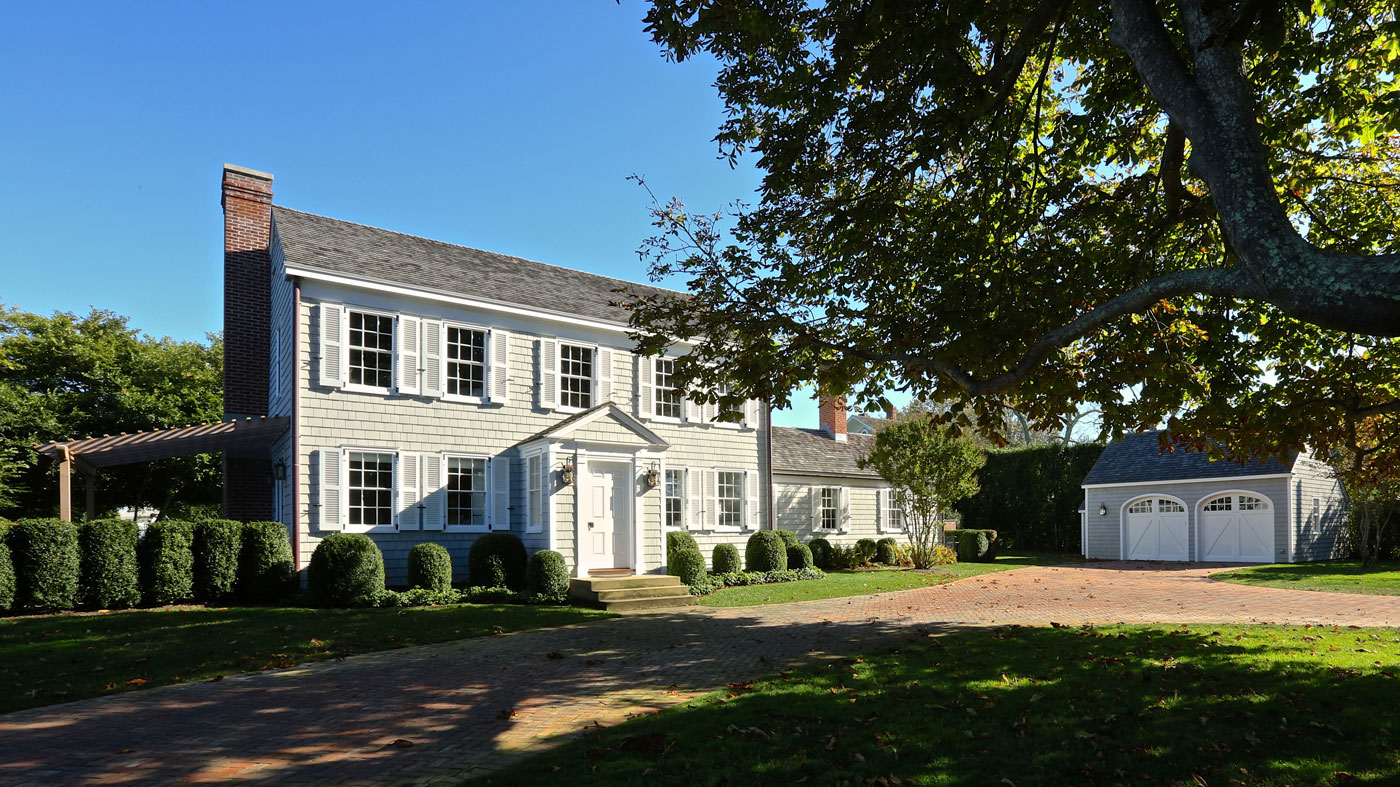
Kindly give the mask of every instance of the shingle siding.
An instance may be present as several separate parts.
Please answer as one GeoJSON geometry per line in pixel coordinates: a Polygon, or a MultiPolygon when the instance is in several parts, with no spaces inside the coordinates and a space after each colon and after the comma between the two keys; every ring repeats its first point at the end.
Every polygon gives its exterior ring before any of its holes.
{"type": "Polygon", "coordinates": [[[1121,537],[1126,503],[1141,497],[1162,496],[1175,498],[1185,505],[1187,512],[1189,554],[1194,561],[1197,555],[1197,522],[1202,501],[1228,491],[1252,492],[1270,498],[1274,520],[1274,547],[1276,562],[1286,562],[1288,538],[1287,478],[1240,478],[1217,482],[1186,482],[1107,487],[1091,487],[1086,489],[1087,532],[1086,555],[1090,558],[1117,560],[1121,558],[1121,537]],[[1101,503],[1107,510],[1107,516],[1098,515],[1101,503]]]}
{"type": "Polygon", "coordinates": [[[1326,560],[1344,557],[1349,553],[1346,504],[1340,484],[1331,474],[1326,465],[1307,456],[1296,461],[1292,480],[1292,506],[1295,535],[1295,561],[1326,560]],[[1313,497],[1319,500],[1318,515],[1314,517],[1312,506],[1313,497]]]}
{"type": "Polygon", "coordinates": [[[878,491],[887,485],[877,479],[844,479],[777,475],[774,479],[776,508],[775,517],[779,529],[792,530],[804,544],[819,536],[832,542],[849,545],[862,538],[879,538],[890,536],[902,539],[902,535],[882,532],[877,523],[878,491]],[[849,528],[847,532],[833,532],[814,528],[811,513],[812,509],[810,500],[811,490],[829,486],[849,489],[849,528]]]}

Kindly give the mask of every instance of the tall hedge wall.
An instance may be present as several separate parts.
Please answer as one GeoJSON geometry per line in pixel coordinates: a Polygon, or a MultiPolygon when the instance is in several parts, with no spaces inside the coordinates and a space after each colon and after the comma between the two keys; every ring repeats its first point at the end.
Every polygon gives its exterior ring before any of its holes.
{"type": "Polygon", "coordinates": [[[1081,549],[1079,508],[1083,501],[1082,480],[1104,449],[1102,445],[1085,444],[1066,447],[1055,445],[1005,449],[989,452],[987,462],[978,474],[981,491],[957,504],[964,529],[989,529],[998,531],[998,543],[1002,549],[1027,549],[1076,554],[1081,549]]]}

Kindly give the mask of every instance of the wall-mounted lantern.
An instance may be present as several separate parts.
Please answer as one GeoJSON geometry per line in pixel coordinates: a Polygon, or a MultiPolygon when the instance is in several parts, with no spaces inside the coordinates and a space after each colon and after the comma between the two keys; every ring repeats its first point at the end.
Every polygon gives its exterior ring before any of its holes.
{"type": "Polygon", "coordinates": [[[644,482],[648,490],[656,488],[660,482],[660,472],[659,463],[653,463],[646,471],[644,475],[644,482]]]}
{"type": "Polygon", "coordinates": [[[573,458],[565,459],[561,469],[560,474],[561,482],[564,486],[568,486],[574,483],[575,477],[575,466],[573,458]]]}
{"type": "Polygon", "coordinates": [[[1101,503],[1099,510],[1099,516],[1107,516],[1108,512],[1105,504],[1101,503]]]}

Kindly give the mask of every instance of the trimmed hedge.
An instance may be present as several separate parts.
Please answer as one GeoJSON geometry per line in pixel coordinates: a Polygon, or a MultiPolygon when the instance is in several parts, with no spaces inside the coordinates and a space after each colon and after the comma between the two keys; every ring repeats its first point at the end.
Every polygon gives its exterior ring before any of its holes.
{"type": "Polygon", "coordinates": [[[681,548],[674,551],[668,556],[667,573],[680,578],[681,583],[690,586],[698,583],[705,578],[706,574],[704,557],[698,549],[681,548]]]}
{"type": "Polygon", "coordinates": [[[814,561],[813,554],[810,548],[806,545],[800,543],[792,546],[788,546],[786,550],[787,568],[791,570],[796,570],[814,567],[814,561]]]}
{"type": "Polygon", "coordinates": [[[542,597],[555,598],[561,601],[567,599],[569,587],[569,573],[564,558],[560,553],[549,550],[540,550],[530,556],[527,571],[527,593],[542,597]]]}
{"type": "Polygon", "coordinates": [[[316,603],[326,606],[351,607],[376,605],[385,591],[383,558],[379,548],[367,535],[354,533],[331,533],[319,543],[313,553],[309,568],[309,588],[316,603]]]}
{"type": "Polygon", "coordinates": [[[26,519],[9,527],[8,538],[16,581],[13,608],[27,610],[60,610],[73,608],[78,600],[80,558],[78,547],[77,527],[73,523],[55,519],[26,519]]]}
{"type": "Polygon", "coordinates": [[[740,571],[741,567],[740,553],[734,544],[726,543],[720,543],[714,547],[712,555],[712,570],[716,573],[730,573],[740,571]]]}
{"type": "Polygon", "coordinates": [[[812,540],[808,546],[813,556],[814,566],[822,570],[829,570],[832,565],[832,545],[827,539],[818,537],[812,540]]]}
{"type": "Polygon", "coordinates": [[[812,568],[803,569],[756,572],[713,573],[706,576],[699,582],[689,587],[691,595],[703,596],[723,588],[777,583],[804,580],[821,579],[826,576],[822,571],[812,568]]]}
{"type": "Polygon", "coordinates": [[[79,561],[79,603],[83,606],[100,609],[120,609],[134,606],[142,600],[138,579],[137,547],[139,531],[135,522],[113,519],[92,521],[78,527],[79,561]]]}
{"type": "Polygon", "coordinates": [[[441,593],[451,589],[453,576],[451,556],[446,548],[439,544],[430,541],[413,546],[409,551],[407,563],[407,581],[410,589],[419,588],[435,593],[441,593]]]}
{"type": "Polygon", "coordinates": [[[285,597],[296,585],[297,581],[287,526],[279,522],[250,522],[243,525],[238,562],[236,590],[239,599],[251,603],[266,603],[285,597]]]}
{"type": "Polygon", "coordinates": [[[15,572],[10,550],[7,542],[9,525],[5,523],[0,523],[0,613],[12,608],[15,599],[16,585],[15,572]]]}
{"type": "Polygon", "coordinates": [[[232,598],[237,588],[238,566],[242,542],[243,524],[237,521],[213,519],[197,521],[194,525],[193,542],[194,597],[202,602],[219,602],[232,598]]]}
{"type": "Polygon", "coordinates": [[[979,493],[956,503],[955,507],[962,515],[961,526],[968,529],[995,528],[999,531],[999,541],[1007,548],[1050,551],[1060,553],[1077,553],[1081,551],[1081,521],[1077,509],[1083,501],[1082,481],[1103,450],[1104,446],[1088,444],[1066,447],[1055,445],[995,450],[988,453],[986,465],[978,471],[979,493]]]}
{"type": "Polygon", "coordinates": [[[474,587],[505,587],[515,591],[523,590],[526,582],[527,554],[524,546],[519,538],[509,532],[495,532],[480,536],[471,546],[468,558],[469,582],[474,587]]]}
{"type": "Polygon", "coordinates": [[[870,538],[861,538],[856,542],[855,547],[856,552],[859,557],[861,562],[866,563],[873,561],[875,559],[877,551],[877,545],[875,540],[870,538]]]}
{"type": "Polygon", "coordinates": [[[799,545],[801,542],[793,531],[780,529],[775,531],[783,541],[786,549],[799,545]]]}
{"type": "Polygon", "coordinates": [[[787,570],[786,545],[783,538],[776,532],[771,530],[761,530],[751,535],[747,542],[745,554],[745,567],[748,572],[763,572],[787,570]]]}
{"type": "Polygon", "coordinates": [[[957,548],[957,558],[959,562],[992,562],[995,558],[998,534],[996,530],[982,529],[959,529],[948,532],[956,540],[957,548]]]}
{"type": "Polygon", "coordinates": [[[876,562],[886,565],[895,565],[899,563],[898,548],[896,540],[892,538],[883,538],[877,541],[875,558],[876,562]]]}
{"type": "Polygon", "coordinates": [[[666,534],[666,553],[669,561],[669,556],[677,549],[682,549],[686,548],[699,551],[699,546],[691,534],[684,531],[668,531],[666,534]]]}
{"type": "Polygon", "coordinates": [[[193,597],[193,526],[185,521],[161,520],[148,525],[139,546],[140,578],[144,603],[157,606],[189,602],[193,597]]]}

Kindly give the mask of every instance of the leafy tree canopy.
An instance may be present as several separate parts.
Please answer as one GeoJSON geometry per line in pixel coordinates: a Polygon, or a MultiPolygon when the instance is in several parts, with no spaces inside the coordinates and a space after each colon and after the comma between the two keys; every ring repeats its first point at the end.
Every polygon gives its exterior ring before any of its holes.
{"type": "MultiPolygon", "coordinates": [[[[84,317],[62,312],[46,317],[0,306],[0,515],[15,517],[40,515],[57,510],[56,464],[32,451],[33,443],[218,421],[222,414],[222,340],[211,334],[207,344],[151,338],[128,326],[128,318],[96,309],[84,317]]],[[[218,456],[198,456],[104,469],[98,473],[97,506],[102,512],[125,506],[166,508],[174,502],[205,504],[219,501],[221,480],[218,456]]]]}
{"type": "Polygon", "coordinates": [[[1394,5],[1370,0],[1180,0],[1010,0],[913,2],[772,0],[653,0],[647,28],[668,56],[681,60],[707,52],[721,64],[716,85],[729,113],[716,138],[725,156],[754,155],[765,174],[757,203],[710,215],[692,215],[679,200],[656,207],[657,235],[641,249],[656,275],[682,274],[690,281],[689,299],[635,298],[633,324],[643,350],[656,350],[677,339],[698,341],[693,360],[677,369],[682,383],[714,397],[718,376],[729,376],[730,392],[767,397],[779,406],[804,381],[852,394],[857,407],[876,406],[894,389],[926,401],[962,401],[944,419],[1002,434],[1007,406],[1054,430],[1081,405],[1094,407],[1108,432],[1150,426],[1169,416],[1181,435],[1227,437],[1239,454],[1338,444],[1350,421],[1400,412],[1400,256],[1393,252],[1400,219],[1400,91],[1394,77],[1400,34],[1394,5]]]}

